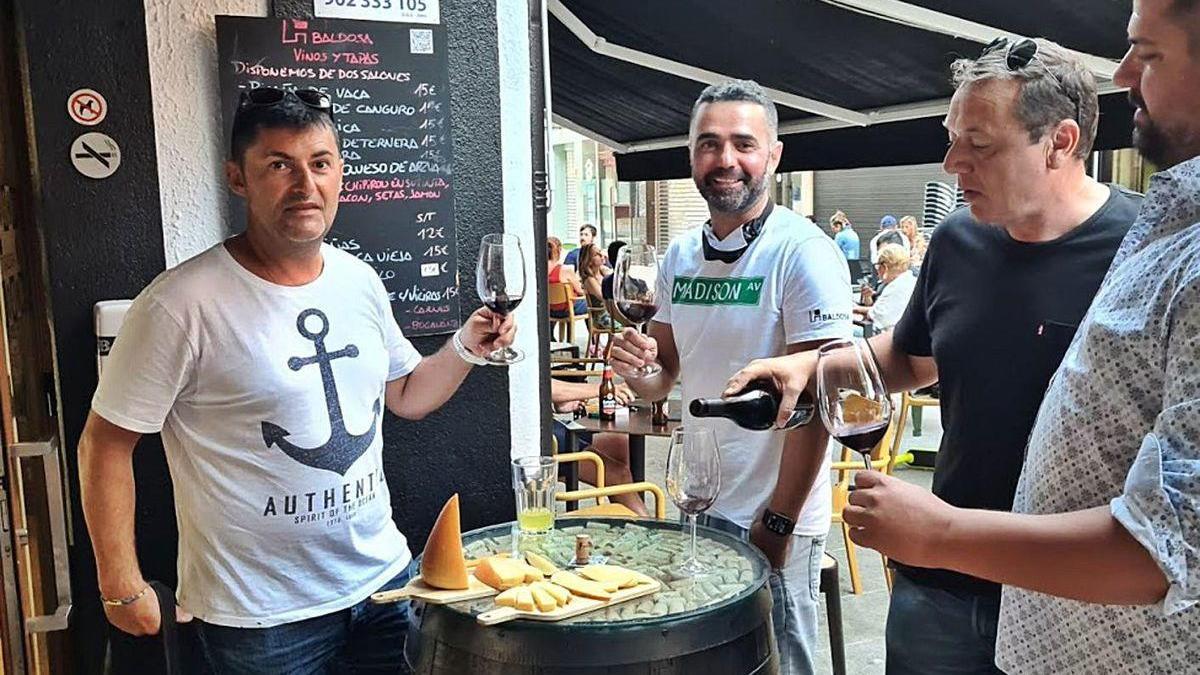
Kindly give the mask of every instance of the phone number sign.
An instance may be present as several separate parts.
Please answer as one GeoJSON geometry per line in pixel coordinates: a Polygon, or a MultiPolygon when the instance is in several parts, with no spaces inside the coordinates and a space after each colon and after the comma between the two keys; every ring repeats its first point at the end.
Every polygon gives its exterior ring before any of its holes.
{"type": "Polygon", "coordinates": [[[316,17],[329,18],[341,18],[363,20],[426,24],[440,24],[440,0],[314,0],[314,9],[316,17]]]}

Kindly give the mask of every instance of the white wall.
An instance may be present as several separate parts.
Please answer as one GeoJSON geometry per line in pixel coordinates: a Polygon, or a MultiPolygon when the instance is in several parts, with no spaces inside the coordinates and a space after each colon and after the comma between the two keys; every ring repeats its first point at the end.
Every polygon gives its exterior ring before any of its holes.
{"type": "Polygon", "coordinates": [[[532,164],[531,85],[541,86],[540,82],[530,83],[530,50],[527,0],[497,0],[497,23],[499,52],[502,166],[505,231],[520,237],[526,260],[526,299],[518,308],[515,316],[519,326],[517,346],[527,354],[524,362],[510,368],[510,403],[511,449],[513,457],[540,453],[540,406],[533,404],[539,400],[539,359],[548,358],[545,350],[539,343],[536,330],[540,309],[536,296],[537,283],[535,261],[541,253],[534,240],[534,215],[532,201],[532,164]]]}
{"type": "Polygon", "coordinates": [[[218,99],[217,60],[214,16],[218,14],[268,16],[268,0],[145,0],[149,62],[153,103],[166,262],[171,267],[204,250],[224,237],[226,230],[228,200],[222,166],[225,155],[218,99]]]}

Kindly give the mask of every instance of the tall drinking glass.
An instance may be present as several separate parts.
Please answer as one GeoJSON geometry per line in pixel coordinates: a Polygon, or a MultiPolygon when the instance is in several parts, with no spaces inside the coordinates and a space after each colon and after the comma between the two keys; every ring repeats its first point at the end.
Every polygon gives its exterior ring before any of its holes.
{"type": "MultiPolygon", "coordinates": [[[[519,238],[513,235],[492,233],[484,236],[481,241],[476,278],[478,295],[485,306],[502,317],[515,309],[523,298],[525,287],[525,262],[519,238]]],[[[485,359],[494,365],[508,365],[517,363],[524,358],[524,353],[509,346],[492,351],[485,359]]]]}
{"type": "MultiPolygon", "coordinates": [[[[654,316],[658,308],[657,285],[659,271],[657,255],[654,247],[646,244],[629,244],[620,250],[614,267],[613,290],[615,305],[625,324],[636,325],[640,331],[644,324],[654,316]]],[[[638,378],[653,376],[661,371],[661,367],[655,363],[649,363],[633,371],[628,377],[638,378]]]]}
{"type": "Polygon", "coordinates": [[[555,520],[554,500],[557,481],[557,462],[553,457],[541,456],[527,456],[512,460],[513,485],[516,499],[517,522],[521,533],[539,535],[548,532],[553,528],[555,520]]]}
{"type": "Polygon", "coordinates": [[[666,482],[667,490],[674,503],[688,518],[691,534],[690,558],[679,566],[679,572],[690,577],[700,576],[709,571],[697,560],[697,515],[710,508],[719,495],[721,483],[721,465],[718,445],[712,429],[700,426],[677,428],[672,434],[668,455],[666,482]]]}
{"type": "Polygon", "coordinates": [[[824,344],[818,350],[817,383],[819,407],[822,419],[830,434],[842,444],[862,454],[866,469],[872,470],[871,451],[885,435],[891,420],[892,407],[886,388],[872,355],[864,342],[844,339],[824,344]]]}

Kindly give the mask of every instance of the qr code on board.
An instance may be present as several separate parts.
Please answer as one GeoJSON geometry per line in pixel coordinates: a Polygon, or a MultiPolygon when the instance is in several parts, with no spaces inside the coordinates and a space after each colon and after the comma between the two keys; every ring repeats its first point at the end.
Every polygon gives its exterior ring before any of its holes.
{"type": "Polygon", "coordinates": [[[433,54],[433,34],[432,30],[426,29],[410,29],[410,53],[415,54],[433,54]]]}

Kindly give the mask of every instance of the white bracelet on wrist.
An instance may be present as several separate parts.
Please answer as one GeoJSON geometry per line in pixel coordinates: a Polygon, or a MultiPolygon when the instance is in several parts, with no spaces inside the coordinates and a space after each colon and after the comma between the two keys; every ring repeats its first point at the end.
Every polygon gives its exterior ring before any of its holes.
{"type": "Polygon", "coordinates": [[[460,328],[453,334],[451,342],[454,350],[461,359],[471,365],[488,365],[488,361],[474,354],[466,348],[462,341],[461,336],[462,329],[460,328]]]}

